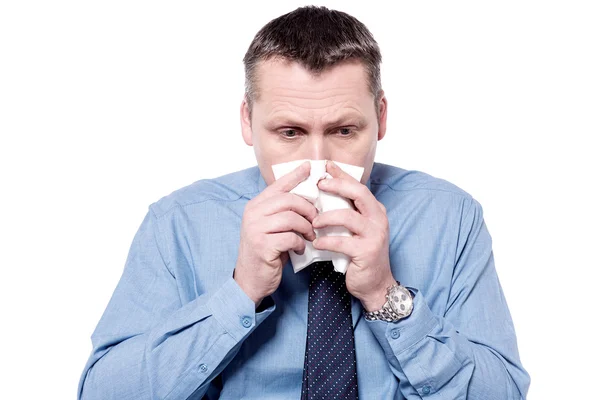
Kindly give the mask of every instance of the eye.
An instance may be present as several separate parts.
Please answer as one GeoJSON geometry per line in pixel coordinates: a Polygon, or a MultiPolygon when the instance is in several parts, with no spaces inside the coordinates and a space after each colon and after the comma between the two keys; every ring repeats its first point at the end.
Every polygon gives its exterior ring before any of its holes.
{"type": "Polygon", "coordinates": [[[340,136],[344,138],[348,138],[354,136],[355,133],[353,128],[349,127],[343,127],[338,129],[337,128],[336,132],[339,132],[340,136]]]}
{"type": "Polygon", "coordinates": [[[279,132],[285,137],[283,138],[290,138],[290,139],[295,137],[297,132],[295,129],[286,129],[282,131],[279,132]]]}

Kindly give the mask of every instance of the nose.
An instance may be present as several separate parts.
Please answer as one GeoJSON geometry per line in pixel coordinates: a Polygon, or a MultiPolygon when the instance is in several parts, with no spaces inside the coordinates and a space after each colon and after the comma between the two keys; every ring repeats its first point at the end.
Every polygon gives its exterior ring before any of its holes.
{"type": "Polygon", "coordinates": [[[330,145],[323,135],[319,134],[312,134],[307,141],[306,158],[309,158],[313,160],[327,160],[331,159],[331,152],[330,145]]]}

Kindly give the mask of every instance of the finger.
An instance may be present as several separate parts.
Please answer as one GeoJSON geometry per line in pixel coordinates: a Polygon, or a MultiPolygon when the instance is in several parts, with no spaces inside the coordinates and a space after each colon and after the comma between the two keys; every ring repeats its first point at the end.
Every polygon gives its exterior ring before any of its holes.
{"type": "Polygon", "coordinates": [[[354,234],[365,237],[366,236],[366,217],[351,209],[342,209],[338,210],[333,210],[324,212],[318,215],[318,217],[312,223],[313,228],[322,228],[328,226],[342,226],[346,228],[354,234]]]}
{"type": "Polygon", "coordinates": [[[262,211],[263,215],[267,216],[275,214],[286,210],[293,211],[305,217],[311,224],[313,220],[318,214],[318,210],[314,205],[304,198],[292,193],[287,192],[272,197],[261,203],[262,211]]]}
{"type": "Polygon", "coordinates": [[[321,250],[327,250],[342,253],[352,258],[358,257],[358,251],[360,248],[360,239],[355,236],[347,237],[349,236],[343,236],[336,235],[332,236],[322,236],[313,241],[313,248],[321,250]]]}
{"type": "Polygon", "coordinates": [[[366,186],[351,177],[350,179],[338,178],[323,179],[319,181],[318,186],[320,190],[330,193],[352,200],[360,213],[366,216],[371,216],[380,211],[377,200],[366,186]]]}
{"type": "Polygon", "coordinates": [[[309,174],[310,176],[311,165],[309,161],[305,161],[293,170],[282,176],[264,190],[274,193],[281,193],[290,191],[300,183],[308,178],[309,174]]]}
{"type": "Polygon", "coordinates": [[[328,160],[326,164],[326,172],[330,174],[332,177],[336,178],[351,179],[356,181],[356,179],[349,174],[342,170],[334,161],[330,160],[328,160]]]}
{"type": "Polygon", "coordinates": [[[304,252],[306,244],[304,240],[297,234],[293,232],[284,232],[271,235],[269,244],[277,251],[281,253],[291,250],[298,252],[304,252]]]}
{"type": "Polygon", "coordinates": [[[286,212],[281,212],[264,219],[262,223],[269,228],[263,231],[267,233],[275,233],[293,231],[302,235],[306,240],[310,241],[314,240],[316,236],[311,223],[301,216],[292,211],[284,211],[286,212]]]}

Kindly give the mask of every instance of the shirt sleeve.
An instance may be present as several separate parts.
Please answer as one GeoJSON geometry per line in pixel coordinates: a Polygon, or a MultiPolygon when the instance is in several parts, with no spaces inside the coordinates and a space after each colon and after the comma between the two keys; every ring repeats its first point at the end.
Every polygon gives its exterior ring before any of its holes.
{"type": "Polygon", "coordinates": [[[425,398],[487,400],[525,399],[529,388],[530,378],[520,362],[513,322],[495,269],[491,237],[486,227],[481,206],[476,200],[471,198],[462,218],[458,249],[447,306],[444,315],[435,315],[431,310],[423,293],[416,288],[409,288],[414,294],[414,308],[410,316],[394,323],[377,320],[366,322],[384,350],[393,372],[399,380],[400,390],[407,399],[418,399],[425,398]]]}
{"type": "Polygon", "coordinates": [[[91,338],[93,348],[80,379],[78,389],[78,399],[120,399],[172,399],[201,398],[208,389],[211,382],[235,356],[245,338],[269,315],[276,309],[272,301],[257,311],[254,303],[243,291],[232,277],[228,277],[216,291],[202,294],[194,300],[183,305],[180,299],[177,282],[170,270],[161,250],[156,217],[150,208],[132,242],[121,278],[91,338]]]}

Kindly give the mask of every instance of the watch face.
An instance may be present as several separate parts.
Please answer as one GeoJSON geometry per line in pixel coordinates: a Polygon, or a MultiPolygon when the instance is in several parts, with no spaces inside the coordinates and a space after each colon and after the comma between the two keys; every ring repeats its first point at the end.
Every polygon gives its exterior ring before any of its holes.
{"type": "Polygon", "coordinates": [[[397,314],[404,315],[408,315],[412,310],[413,305],[412,298],[408,290],[400,286],[396,286],[390,291],[389,296],[389,302],[392,308],[397,314]]]}

